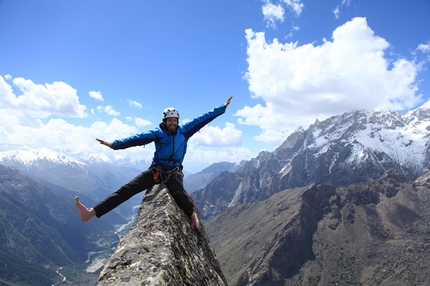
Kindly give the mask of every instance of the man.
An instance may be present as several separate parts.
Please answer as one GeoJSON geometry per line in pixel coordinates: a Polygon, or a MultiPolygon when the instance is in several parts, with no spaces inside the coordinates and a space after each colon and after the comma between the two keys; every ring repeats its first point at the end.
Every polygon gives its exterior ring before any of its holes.
{"type": "Polygon", "coordinates": [[[190,217],[191,223],[195,228],[200,229],[200,223],[196,214],[193,209],[193,204],[187,195],[183,185],[182,163],[187,149],[187,143],[189,138],[214,119],[224,113],[232,98],[230,95],[224,104],[204,114],[185,124],[179,126],[179,112],[174,108],[166,108],[162,115],[162,122],[156,129],[122,139],[109,142],[99,139],[95,139],[101,143],[115,150],[144,145],[154,142],[156,148],[151,166],[135,178],[92,208],[88,208],[80,202],[79,197],[75,197],[75,203],[82,221],[85,222],[95,216],[100,217],[113,209],[136,194],[153,186],[162,182],[167,185],[169,192],[183,211],[190,217]]]}

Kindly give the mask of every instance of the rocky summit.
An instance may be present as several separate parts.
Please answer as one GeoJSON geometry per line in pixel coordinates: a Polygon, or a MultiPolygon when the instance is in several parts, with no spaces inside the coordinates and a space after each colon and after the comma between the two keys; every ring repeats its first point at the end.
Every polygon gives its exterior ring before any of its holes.
{"type": "Polygon", "coordinates": [[[226,280],[222,272],[218,261],[206,235],[204,225],[198,230],[192,227],[190,220],[171,197],[166,186],[161,183],[148,190],[140,206],[138,214],[130,231],[122,237],[116,250],[100,274],[98,285],[194,285],[227,285],[226,280]]]}

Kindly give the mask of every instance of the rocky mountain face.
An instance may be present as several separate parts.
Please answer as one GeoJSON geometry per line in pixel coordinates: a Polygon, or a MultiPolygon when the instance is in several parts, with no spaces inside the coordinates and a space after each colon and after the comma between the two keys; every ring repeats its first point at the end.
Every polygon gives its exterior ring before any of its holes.
{"type": "Polygon", "coordinates": [[[219,162],[213,164],[199,172],[195,174],[192,174],[184,178],[184,186],[188,193],[192,193],[196,190],[203,188],[208,184],[215,178],[220,174],[225,171],[232,172],[236,172],[246,161],[242,161],[241,163],[219,162]]]}
{"type": "Polygon", "coordinates": [[[337,187],[323,184],[314,184],[304,187],[289,189],[279,192],[266,200],[246,205],[237,205],[230,208],[206,224],[208,235],[217,255],[229,285],[430,285],[430,207],[430,172],[412,182],[399,170],[386,171],[379,180],[337,187]]]}
{"type": "MultiPolygon", "coordinates": [[[[66,283],[76,285],[94,285],[94,274],[87,273],[90,267],[70,270],[71,265],[83,265],[88,258],[88,252],[95,253],[117,246],[118,238],[113,226],[105,219],[93,219],[86,223],[80,221],[72,199],[63,194],[64,190],[58,192],[16,170],[0,164],[0,249],[0,283],[10,283],[18,285],[51,285],[60,280],[60,275],[56,271],[65,264],[69,269],[63,273],[67,276],[66,283]]],[[[178,207],[165,188],[158,185],[147,192],[132,227],[122,239],[120,244],[111,259],[97,260],[97,264],[107,262],[100,278],[99,285],[142,285],[146,283],[167,283],[163,285],[227,285],[213,250],[206,235],[204,226],[198,231],[191,227],[190,220],[178,207]]]]}
{"type": "MultiPolygon", "coordinates": [[[[45,148],[39,149],[17,150],[0,152],[0,163],[4,164],[19,171],[33,179],[40,182],[54,190],[72,198],[77,195],[85,197],[85,201],[89,205],[94,205],[126,183],[143,170],[147,168],[147,164],[143,163],[141,170],[137,168],[141,166],[135,166],[121,162],[113,162],[96,157],[86,160],[82,160],[45,148]]],[[[142,197],[137,196],[123,204],[113,212],[107,215],[109,220],[119,223],[123,223],[118,216],[113,214],[117,212],[126,217],[135,214],[133,207],[139,205],[142,197]]]]}
{"type": "Polygon", "coordinates": [[[360,182],[367,182],[377,179],[387,171],[392,169],[401,170],[409,179],[414,179],[428,170],[430,166],[430,144],[429,140],[430,132],[430,109],[418,109],[403,115],[393,112],[373,112],[357,111],[332,117],[321,122],[317,121],[306,130],[299,128],[294,132],[273,152],[262,152],[255,158],[247,162],[238,170],[234,173],[223,172],[204,188],[193,193],[196,204],[200,210],[203,218],[208,219],[224,211],[229,207],[239,204],[247,204],[264,200],[281,191],[286,189],[306,186],[313,183],[330,184],[336,186],[347,185],[360,182]]]}
{"type": "Polygon", "coordinates": [[[178,206],[168,192],[167,188],[162,184],[153,187],[147,192],[141,205],[134,223],[129,232],[123,236],[115,252],[106,264],[100,275],[98,285],[191,285],[227,285],[226,281],[206,234],[204,226],[199,230],[192,228],[190,220],[178,206]]]}
{"type": "Polygon", "coordinates": [[[88,249],[98,249],[95,243],[87,239],[114,227],[105,221],[93,222],[84,225],[80,220],[72,200],[40,183],[33,180],[16,170],[0,164],[0,281],[20,285],[50,285],[61,277],[56,272],[60,266],[86,262],[88,249]]]}
{"type": "MultiPolygon", "coordinates": [[[[111,248],[113,240],[117,244],[118,236],[113,224],[124,225],[128,222],[123,217],[137,212],[132,208],[139,206],[143,195],[138,195],[118,207],[120,216],[116,210],[97,220],[92,220],[84,224],[80,221],[74,205],[74,196],[78,195],[87,206],[92,206],[140,172],[133,167],[95,159],[91,161],[84,161],[44,148],[37,150],[19,150],[0,152],[0,169],[2,188],[0,192],[0,203],[3,208],[0,213],[7,219],[0,221],[0,241],[4,242],[5,248],[0,247],[0,281],[19,283],[29,283],[33,285],[49,285],[61,277],[55,272],[60,266],[77,264],[82,265],[88,257],[87,252],[94,253],[103,252],[100,258],[96,258],[81,271],[88,271],[91,267],[91,273],[82,272],[82,278],[78,278],[78,270],[63,270],[68,282],[79,286],[86,279],[88,285],[94,285],[88,281],[88,277],[104,259],[107,248],[111,248]],[[15,168],[11,169],[2,164],[3,163],[15,168]],[[38,264],[44,264],[44,268],[38,264]]],[[[220,268],[213,270],[211,264],[216,263],[203,229],[199,236],[196,247],[186,249],[192,253],[189,257],[205,259],[210,262],[197,272],[200,278],[189,276],[183,278],[185,282],[194,280],[200,283],[207,273],[211,274],[208,281],[215,281],[213,277],[221,277],[219,285],[224,285],[222,273],[214,275],[220,268]],[[196,256],[195,251],[201,251],[196,256]],[[209,271],[202,275],[203,271],[209,271]]],[[[235,163],[220,163],[207,170],[213,176],[221,172],[226,168],[233,171],[235,163]]],[[[95,281],[92,275],[90,281],[95,281]]],[[[200,269],[193,265],[194,269],[200,269]]],[[[174,236],[175,241],[179,238],[174,236]]]]}

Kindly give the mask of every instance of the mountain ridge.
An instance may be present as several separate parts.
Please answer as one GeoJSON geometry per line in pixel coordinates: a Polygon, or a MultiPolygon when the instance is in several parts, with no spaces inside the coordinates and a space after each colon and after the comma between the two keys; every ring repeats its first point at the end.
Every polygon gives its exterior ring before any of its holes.
{"type": "Polygon", "coordinates": [[[47,277],[53,281],[60,277],[55,273],[60,266],[82,263],[86,260],[89,249],[97,249],[94,239],[98,233],[106,232],[114,227],[105,221],[93,222],[82,224],[71,200],[62,194],[54,191],[42,184],[30,178],[18,171],[0,163],[0,214],[1,218],[0,223],[0,264],[6,266],[1,273],[0,278],[10,282],[21,283],[27,283],[33,285],[47,285],[46,281],[47,277]],[[40,271],[39,266],[43,266],[44,271],[40,271]],[[88,237],[93,237],[93,241],[89,241],[88,237]]]}
{"type": "MultiPolygon", "coordinates": [[[[77,195],[87,197],[91,197],[91,202],[97,202],[102,200],[115,191],[142,171],[134,168],[132,164],[126,165],[122,163],[116,164],[112,162],[104,160],[93,159],[92,161],[84,161],[66,154],[45,148],[35,149],[27,148],[23,150],[12,150],[0,152],[0,164],[4,164],[22,172],[29,177],[42,183],[47,184],[72,198],[77,195]]],[[[119,207],[114,211],[125,217],[131,216],[135,214],[134,207],[140,203],[141,197],[136,196],[119,207]]],[[[113,214],[107,214],[111,219],[118,220],[113,214]]]]}
{"type": "Polygon", "coordinates": [[[418,109],[403,115],[391,111],[377,112],[355,111],[331,117],[323,121],[316,120],[306,131],[301,127],[297,128],[283,143],[272,152],[263,151],[256,157],[247,162],[233,174],[222,173],[204,188],[193,193],[198,208],[202,210],[202,218],[208,219],[236,204],[246,204],[267,199],[272,195],[285,189],[305,186],[316,182],[338,186],[362,182],[368,182],[377,179],[388,170],[393,169],[401,170],[409,178],[413,180],[430,169],[430,109],[418,109]]]}
{"type": "Polygon", "coordinates": [[[215,163],[207,167],[201,171],[195,174],[192,174],[184,178],[184,186],[188,193],[192,193],[196,190],[203,188],[222,172],[227,171],[231,172],[235,172],[243,165],[245,161],[239,162],[241,163],[221,162],[215,163]]]}
{"type": "Polygon", "coordinates": [[[430,211],[427,206],[430,201],[430,171],[412,182],[398,170],[389,170],[378,180],[337,187],[329,185],[317,184],[286,190],[275,194],[266,200],[244,205],[237,205],[228,209],[206,223],[206,229],[229,285],[428,285],[430,274],[428,263],[430,256],[430,211]]]}
{"type": "Polygon", "coordinates": [[[114,253],[105,265],[99,277],[99,286],[106,285],[203,285],[227,285],[218,261],[206,235],[204,224],[198,231],[192,226],[190,219],[177,205],[164,184],[158,184],[148,190],[139,208],[138,214],[129,232],[122,237],[119,244],[114,253]]]}

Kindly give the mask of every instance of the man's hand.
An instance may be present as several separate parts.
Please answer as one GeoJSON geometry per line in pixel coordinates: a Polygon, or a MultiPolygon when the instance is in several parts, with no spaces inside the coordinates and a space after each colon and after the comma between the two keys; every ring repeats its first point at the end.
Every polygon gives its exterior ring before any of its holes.
{"type": "Polygon", "coordinates": [[[99,139],[96,138],[97,141],[101,143],[99,144],[102,144],[110,148],[112,148],[112,143],[110,143],[110,142],[99,139]]]}
{"type": "Polygon", "coordinates": [[[233,96],[229,96],[225,103],[224,102],[224,106],[228,107],[227,106],[231,103],[230,102],[233,96]]]}

